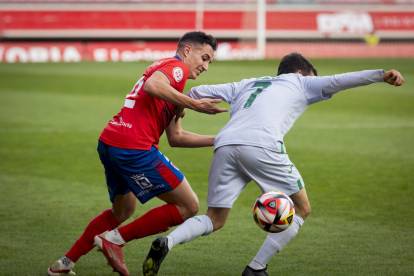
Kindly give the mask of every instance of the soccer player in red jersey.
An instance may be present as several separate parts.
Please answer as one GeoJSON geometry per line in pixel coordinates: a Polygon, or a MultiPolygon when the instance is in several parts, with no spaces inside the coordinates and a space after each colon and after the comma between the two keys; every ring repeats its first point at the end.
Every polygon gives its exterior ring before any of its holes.
{"type": "Polygon", "coordinates": [[[196,79],[202,72],[207,71],[217,47],[217,42],[215,38],[202,32],[189,32],[179,40],[176,56],[159,60],[151,65],[137,82],[132,90],[126,97],[124,106],[103,130],[98,143],[98,152],[105,171],[107,185],[112,207],[104,211],[90,222],[84,232],[67,253],[46,270],[48,275],[74,275],[73,268],[78,259],[96,246],[104,255],[113,269],[121,275],[129,275],[124,260],[122,249],[127,242],[165,231],[172,227],[197,214],[199,207],[198,199],[181,171],[173,165],[171,161],[158,150],[159,138],[165,130],[170,145],[174,147],[196,147],[213,146],[215,136],[200,135],[184,131],[180,125],[180,117],[173,121],[177,108],[189,108],[202,113],[213,114],[228,111],[214,105],[222,100],[210,99],[195,100],[182,94],[187,79],[196,79]],[[153,209],[134,221],[117,229],[115,229],[134,214],[138,198],[142,204],[154,197],[163,200],[166,204],[153,209]]]}

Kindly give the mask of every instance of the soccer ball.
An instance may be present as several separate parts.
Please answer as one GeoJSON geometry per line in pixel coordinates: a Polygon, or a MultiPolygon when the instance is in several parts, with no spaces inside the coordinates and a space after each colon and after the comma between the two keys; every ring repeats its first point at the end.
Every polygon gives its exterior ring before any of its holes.
{"type": "Polygon", "coordinates": [[[285,194],[281,192],[277,191],[270,191],[261,195],[256,201],[253,208],[253,216],[254,220],[259,227],[265,231],[273,233],[281,232],[287,229],[292,223],[295,212],[294,205],[291,199],[285,194]]]}

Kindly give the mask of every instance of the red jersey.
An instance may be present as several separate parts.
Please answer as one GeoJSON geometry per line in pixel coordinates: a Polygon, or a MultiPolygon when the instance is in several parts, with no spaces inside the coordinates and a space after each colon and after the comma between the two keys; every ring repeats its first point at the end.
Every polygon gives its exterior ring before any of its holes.
{"type": "Polygon", "coordinates": [[[169,103],[149,95],[142,90],[148,78],[156,71],[160,71],[166,75],[169,80],[172,87],[182,93],[189,74],[189,67],[177,57],[158,60],[149,66],[143,76],[138,80],[133,89],[126,97],[124,106],[121,110],[109,123],[104,129],[99,139],[101,141],[108,145],[120,148],[146,150],[150,150],[152,145],[158,148],[159,138],[171,121],[175,113],[176,105],[169,103]]]}

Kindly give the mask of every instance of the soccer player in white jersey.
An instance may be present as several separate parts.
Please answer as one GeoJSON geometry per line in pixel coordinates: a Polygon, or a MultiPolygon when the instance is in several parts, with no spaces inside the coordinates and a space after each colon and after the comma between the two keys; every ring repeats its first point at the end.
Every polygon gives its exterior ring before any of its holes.
{"type": "Polygon", "coordinates": [[[163,260],[172,247],[192,240],[220,229],[224,226],[234,202],[251,179],[265,192],[274,190],[283,192],[291,197],[295,206],[294,223],[285,231],[278,233],[269,233],[260,250],[243,272],[242,276],[261,276],[268,275],[266,271],[267,264],[274,255],[282,250],[297,234],[311,210],[305,188],[305,184],[299,172],[287,155],[283,138],[295,122],[310,104],[329,99],[339,91],[378,82],[385,82],[399,87],[405,81],[397,70],[369,70],[330,76],[317,77],[317,72],[313,65],[299,53],[291,53],[282,59],[278,69],[277,77],[268,77],[245,79],[239,82],[216,85],[204,85],[193,88],[186,94],[194,99],[207,98],[218,98],[230,103],[230,120],[215,138],[215,150],[210,169],[207,203],[208,209],[206,214],[188,219],[180,226],[166,237],[159,237],[154,240],[144,264],[153,262],[156,266],[150,275],[156,275],[163,260]]]}

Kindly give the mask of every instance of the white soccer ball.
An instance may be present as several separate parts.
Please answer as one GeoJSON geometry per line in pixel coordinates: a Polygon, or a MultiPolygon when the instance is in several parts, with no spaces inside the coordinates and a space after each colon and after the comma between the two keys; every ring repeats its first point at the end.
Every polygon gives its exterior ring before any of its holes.
{"type": "Polygon", "coordinates": [[[253,218],[256,223],[259,227],[265,231],[273,233],[281,232],[287,229],[292,223],[295,212],[294,205],[290,197],[285,194],[281,192],[275,191],[270,191],[261,195],[256,201],[253,208],[253,218]]]}

